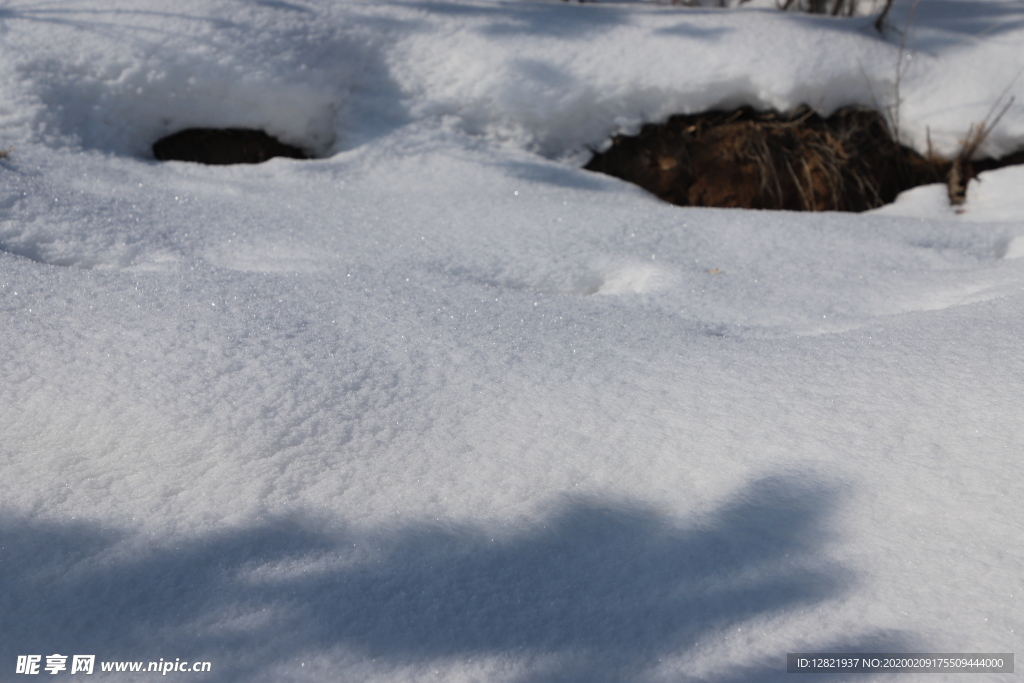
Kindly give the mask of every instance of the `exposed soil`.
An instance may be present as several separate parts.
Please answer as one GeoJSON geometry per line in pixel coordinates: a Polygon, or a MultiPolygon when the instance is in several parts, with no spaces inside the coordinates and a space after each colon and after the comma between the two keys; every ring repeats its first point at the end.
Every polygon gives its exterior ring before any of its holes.
{"type": "Polygon", "coordinates": [[[184,130],[158,140],[152,147],[153,155],[160,161],[174,160],[195,162],[214,165],[245,164],[261,163],[273,157],[286,157],[300,159],[311,158],[306,152],[298,148],[284,143],[260,130],[234,128],[224,129],[194,128],[184,130]]]}
{"type": "Polygon", "coordinates": [[[975,161],[928,158],[896,143],[884,118],[872,109],[843,108],[826,120],[806,107],[789,113],[759,112],[747,107],[735,111],[673,116],[664,124],[647,124],[637,136],[616,136],[609,150],[595,155],[585,167],[633,182],[669,202],[684,206],[693,206],[820,211],[864,211],[892,202],[900,192],[922,184],[943,182],[949,185],[951,203],[962,202],[967,181],[980,171],[1024,161],[1024,152],[1003,159],[975,161]]]}

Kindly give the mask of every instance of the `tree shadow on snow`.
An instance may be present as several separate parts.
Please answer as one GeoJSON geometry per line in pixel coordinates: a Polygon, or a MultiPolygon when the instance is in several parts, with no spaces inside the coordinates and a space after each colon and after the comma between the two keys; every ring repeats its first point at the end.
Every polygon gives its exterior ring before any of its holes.
{"type": "MultiPolygon", "coordinates": [[[[16,20],[62,25],[111,37],[110,29],[119,30],[123,28],[123,24],[115,20],[119,17],[149,18],[155,21],[166,20],[182,20],[207,24],[214,28],[222,29],[235,26],[231,21],[194,14],[188,14],[180,12],[145,10],[136,8],[128,9],[110,8],[98,4],[93,7],[77,6],[27,5],[0,6],[0,35],[7,31],[6,22],[16,20]]],[[[160,26],[133,26],[134,29],[156,34],[173,35],[176,33],[160,26]]]]}
{"type": "Polygon", "coordinates": [[[439,0],[420,0],[409,5],[433,14],[452,16],[464,16],[495,20],[479,29],[484,35],[493,36],[543,35],[564,38],[592,38],[629,24],[632,16],[629,8],[603,5],[592,5],[582,6],[564,3],[500,2],[490,6],[439,0]]]}
{"type": "MultiPolygon", "coordinates": [[[[889,23],[901,30],[909,29],[908,44],[911,48],[934,52],[962,44],[998,37],[1007,32],[1019,30],[1024,24],[1024,4],[1001,2],[979,2],[975,0],[930,0],[919,4],[906,2],[898,4],[889,23]]],[[[1006,79],[1008,83],[1014,74],[1008,74],[1006,79]]]]}
{"type": "MultiPolygon", "coordinates": [[[[311,519],[277,519],[246,528],[219,531],[185,541],[157,544],[87,523],[43,523],[7,518],[0,525],[0,661],[6,667],[17,654],[96,654],[98,660],[174,657],[214,662],[213,680],[250,680],[273,671],[286,676],[304,654],[338,646],[396,665],[502,654],[547,662],[526,680],[627,680],[656,665],[660,657],[684,655],[697,641],[709,642],[743,620],[775,615],[842,595],[854,577],[818,555],[826,540],[832,490],[771,477],[749,486],[729,503],[692,526],[679,526],[641,503],[610,504],[577,499],[564,504],[539,523],[520,532],[495,534],[476,526],[425,522],[378,532],[333,531],[311,519]]],[[[762,680],[784,675],[785,652],[772,666],[723,672],[717,680],[762,680]]],[[[850,645],[884,649],[895,641],[869,633],[850,645]]]]}
{"type": "MultiPolygon", "coordinates": [[[[896,3],[886,22],[889,28],[883,37],[895,46],[903,42],[908,50],[937,54],[944,50],[991,38],[998,39],[1005,33],[1019,30],[1024,24],[1024,4],[1008,2],[980,2],[976,0],[929,0],[925,2],[903,1],[896,3]]],[[[853,26],[867,35],[883,39],[874,27],[875,16],[861,17],[850,19],[794,12],[787,15],[787,19],[802,23],[811,29],[846,32],[853,26]]],[[[1005,80],[1010,81],[1015,74],[1010,73],[1005,80]]],[[[770,12],[775,10],[766,9],[761,11],[770,12]]]]}

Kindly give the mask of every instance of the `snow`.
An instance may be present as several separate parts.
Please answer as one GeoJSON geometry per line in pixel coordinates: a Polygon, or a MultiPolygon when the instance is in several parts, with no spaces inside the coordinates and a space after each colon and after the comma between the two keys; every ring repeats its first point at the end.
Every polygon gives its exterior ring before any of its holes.
{"type": "Polygon", "coordinates": [[[611,135],[677,113],[728,105],[835,107],[900,101],[901,135],[947,153],[1001,99],[1017,98],[982,151],[1010,153],[1024,137],[1024,6],[1012,0],[928,0],[894,9],[895,30],[880,40],[867,17],[828,19],[760,8],[719,10],[636,3],[375,1],[83,1],[0,4],[0,183],[0,662],[7,668],[22,654],[96,654],[98,660],[210,660],[212,673],[172,675],[215,681],[783,680],[787,651],[1019,652],[1024,576],[1024,360],[1024,204],[1019,166],[981,174],[961,214],[947,206],[942,186],[915,188],[892,205],[861,216],[670,207],[631,185],[578,168],[611,135]],[[258,126],[323,158],[228,167],[152,161],[149,144],[186,126],[258,126]]]}

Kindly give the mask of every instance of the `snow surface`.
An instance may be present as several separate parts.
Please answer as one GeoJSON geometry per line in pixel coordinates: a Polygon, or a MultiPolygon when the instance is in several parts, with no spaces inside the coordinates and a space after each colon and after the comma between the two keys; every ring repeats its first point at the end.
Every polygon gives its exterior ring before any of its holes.
{"type": "Polygon", "coordinates": [[[872,214],[803,214],[672,207],[623,182],[579,169],[589,150],[645,122],[716,106],[899,105],[900,133],[907,142],[947,153],[998,103],[1017,97],[982,151],[1005,154],[1024,142],[1024,4],[1016,0],[931,0],[897,6],[884,41],[866,18],[832,19],[762,9],[716,10],[637,3],[572,4],[542,1],[79,0],[0,3],[0,201],[0,665],[7,679],[19,654],[96,654],[98,660],[210,660],[213,673],[170,675],[209,681],[781,681],[788,651],[1022,652],[1024,569],[1024,202],[1020,167],[982,174],[961,214],[946,206],[943,187],[920,187],[872,214]],[[154,162],[148,147],[160,136],[190,126],[259,126],[324,158],[230,167],[154,162]]]}

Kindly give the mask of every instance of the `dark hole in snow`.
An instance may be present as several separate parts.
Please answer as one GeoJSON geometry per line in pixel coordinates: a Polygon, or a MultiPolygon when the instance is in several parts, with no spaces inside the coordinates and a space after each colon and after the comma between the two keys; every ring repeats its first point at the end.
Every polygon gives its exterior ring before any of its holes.
{"type": "Polygon", "coordinates": [[[273,157],[286,157],[306,160],[311,156],[301,149],[284,143],[260,130],[233,128],[224,129],[190,128],[160,139],[152,147],[153,155],[160,161],[174,160],[195,162],[214,165],[247,164],[261,163],[273,157]]]}
{"type": "Polygon", "coordinates": [[[609,174],[637,184],[670,203],[692,206],[819,211],[864,211],[892,202],[900,192],[923,184],[947,182],[951,203],[962,203],[967,182],[979,172],[1024,161],[1024,151],[999,160],[942,159],[934,156],[926,157],[896,142],[885,119],[876,111],[857,107],[843,108],[826,119],[805,107],[787,113],[759,112],[749,108],[670,117],[665,123],[645,125],[637,136],[616,136],[607,152],[597,153],[584,168],[609,174]]]}

